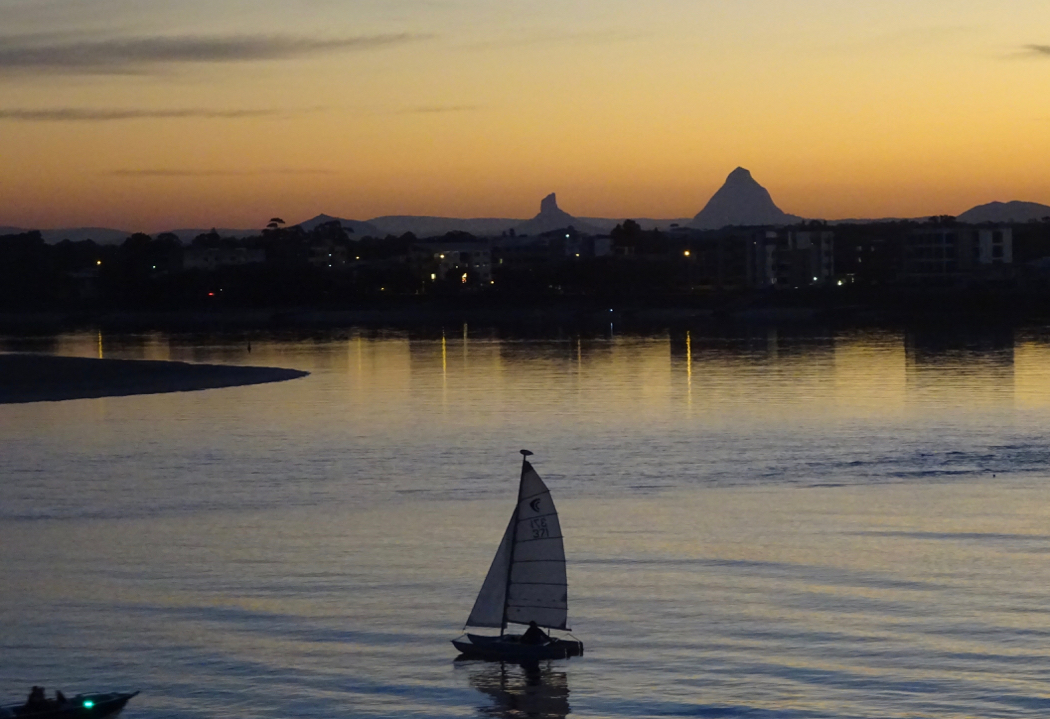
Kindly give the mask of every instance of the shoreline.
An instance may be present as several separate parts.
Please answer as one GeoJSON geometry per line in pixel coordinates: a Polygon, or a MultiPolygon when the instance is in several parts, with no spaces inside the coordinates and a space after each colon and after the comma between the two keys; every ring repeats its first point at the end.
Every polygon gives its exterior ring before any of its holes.
{"type": "Polygon", "coordinates": [[[451,325],[563,327],[600,328],[611,322],[622,328],[683,327],[702,325],[805,325],[896,326],[959,321],[984,324],[1050,324],[1050,302],[1044,307],[1016,301],[989,302],[987,296],[964,302],[950,302],[954,295],[911,296],[898,303],[872,304],[836,304],[819,301],[791,303],[741,302],[715,307],[680,303],[622,302],[596,303],[556,302],[536,305],[396,304],[358,308],[293,307],[160,310],[35,311],[0,312],[0,334],[20,335],[47,334],[84,330],[124,332],[155,331],[213,332],[302,329],[381,328],[443,328],[451,325]]]}
{"type": "Polygon", "coordinates": [[[307,376],[308,372],[282,368],[197,364],[175,361],[113,359],[99,359],[38,354],[11,353],[0,355],[0,404],[17,404],[194,391],[286,381],[307,376]]]}
{"type": "Polygon", "coordinates": [[[355,326],[408,328],[435,327],[465,323],[491,325],[536,324],[604,325],[611,320],[624,321],[685,323],[711,321],[717,313],[709,309],[683,308],[627,308],[615,309],[553,305],[542,307],[422,307],[402,306],[358,309],[292,308],[149,311],[117,311],[86,313],[55,311],[12,313],[0,313],[0,333],[20,334],[51,333],[73,330],[96,329],[106,331],[218,331],[346,328],[355,326]]]}

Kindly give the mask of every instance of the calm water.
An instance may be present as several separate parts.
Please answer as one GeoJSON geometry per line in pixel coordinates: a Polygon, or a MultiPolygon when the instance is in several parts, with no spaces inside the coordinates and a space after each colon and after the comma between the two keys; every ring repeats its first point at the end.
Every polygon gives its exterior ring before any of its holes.
{"type": "Polygon", "coordinates": [[[0,348],[78,355],[268,365],[306,369],[311,377],[286,383],[199,392],[0,407],[0,702],[21,699],[32,684],[75,690],[142,689],[125,714],[128,718],[195,717],[792,717],[1046,717],[1050,702],[1050,334],[976,331],[968,336],[766,331],[714,337],[701,331],[641,336],[515,338],[460,327],[421,335],[343,332],[288,336],[248,336],[72,335],[31,341],[0,339],[0,348]],[[527,447],[560,506],[569,560],[570,620],[587,656],[538,668],[454,661],[449,639],[458,636],[512,509],[521,447],[527,447]]]}

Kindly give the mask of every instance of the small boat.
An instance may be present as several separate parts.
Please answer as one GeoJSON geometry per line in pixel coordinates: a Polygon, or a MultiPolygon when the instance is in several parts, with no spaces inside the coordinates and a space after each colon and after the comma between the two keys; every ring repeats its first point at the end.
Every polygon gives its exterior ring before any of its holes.
{"type": "Polygon", "coordinates": [[[564,545],[558,515],[549,491],[528,460],[531,452],[522,449],[523,460],[517,502],[507,528],[465,626],[501,629],[499,636],[490,636],[468,633],[452,642],[465,658],[527,662],[583,655],[583,643],[574,639],[554,638],[532,627],[569,631],[567,624],[567,584],[564,545]],[[506,633],[509,624],[530,625],[530,630],[522,635],[506,633]]]}
{"type": "Polygon", "coordinates": [[[101,693],[79,694],[63,702],[47,699],[34,706],[29,706],[25,703],[12,705],[0,706],[0,718],[10,719],[10,717],[38,719],[96,719],[113,716],[120,712],[131,698],[139,694],[137,691],[132,693],[101,693]]]}

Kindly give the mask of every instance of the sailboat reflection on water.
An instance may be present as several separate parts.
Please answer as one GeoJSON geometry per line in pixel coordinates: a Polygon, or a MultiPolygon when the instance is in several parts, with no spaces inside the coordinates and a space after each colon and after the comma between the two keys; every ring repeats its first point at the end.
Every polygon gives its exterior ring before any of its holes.
{"type": "Polygon", "coordinates": [[[472,669],[469,679],[471,686],[492,699],[492,704],[479,707],[477,712],[482,716],[507,718],[516,717],[527,717],[535,719],[565,719],[570,713],[568,678],[565,672],[553,670],[548,663],[542,667],[536,662],[518,665],[500,662],[483,664],[480,668],[472,669]]]}
{"type": "Polygon", "coordinates": [[[583,642],[552,637],[533,628],[523,636],[506,632],[509,623],[567,631],[567,585],[563,539],[556,509],[548,489],[527,459],[533,453],[521,449],[523,459],[517,501],[509,523],[466,624],[467,627],[500,628],[500,636],[487,636],[468,633],[451,643],[468,658],[517,661],[567,658],[583,654],[583,642]]]}

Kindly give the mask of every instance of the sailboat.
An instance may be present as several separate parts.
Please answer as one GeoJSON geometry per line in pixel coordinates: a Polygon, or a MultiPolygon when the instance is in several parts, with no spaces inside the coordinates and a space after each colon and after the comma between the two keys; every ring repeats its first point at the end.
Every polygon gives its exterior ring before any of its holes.
{"type": "Polygon", "coordinates": [[[567,631],[567,582],[563,539],[556,509],[549,491],[528,460],[532,452],[522,449],[523,460],[517,501],[509,523],[465,626],[500,629],[499,637],[468,633],[451,643],[467,658],[519,661],[566,658],[583,654],[582,642],[551,637],[538,627],[567,631]],[[522,635],[506,633],[509,624],[529,625],[529,630],[522,635]]]}

